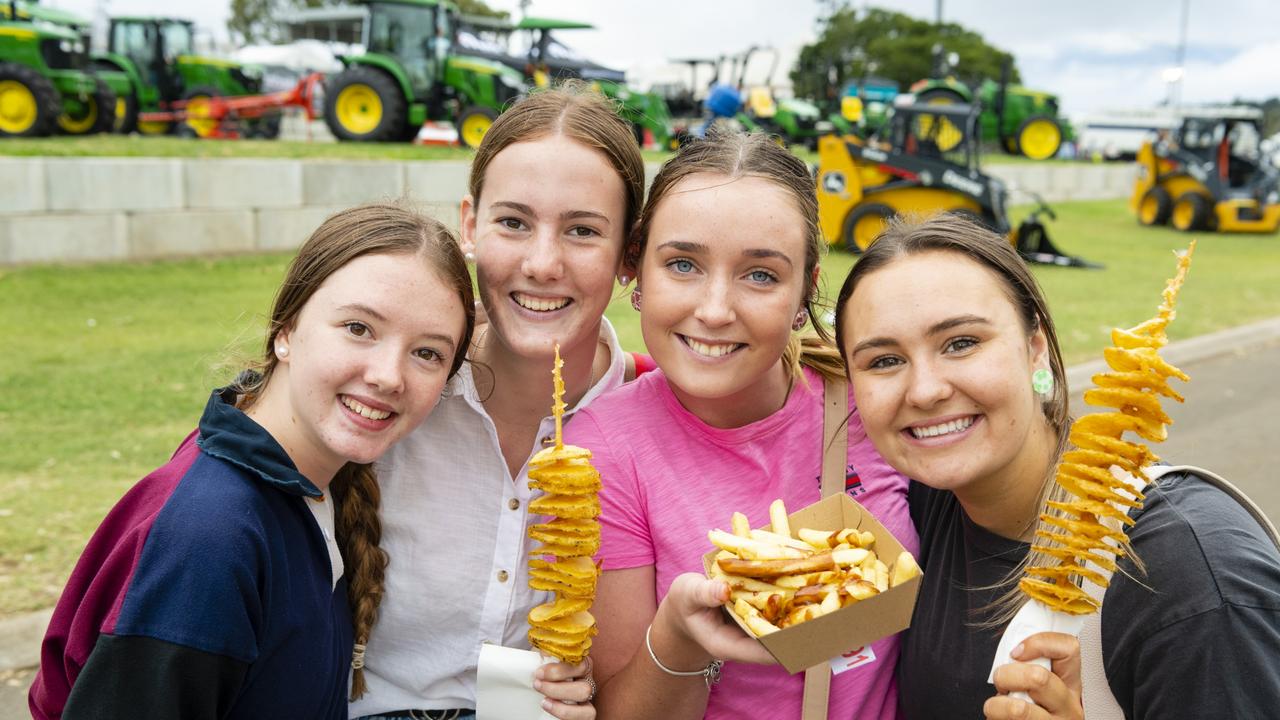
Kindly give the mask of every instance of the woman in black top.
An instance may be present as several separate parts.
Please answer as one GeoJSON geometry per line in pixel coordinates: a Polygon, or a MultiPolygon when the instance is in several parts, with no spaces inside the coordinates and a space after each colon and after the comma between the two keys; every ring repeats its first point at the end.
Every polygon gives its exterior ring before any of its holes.
{"type": "MultiPolygon", "coordinates": [[[[1003,667],[996,684],[1002,692],[1027,689],[1041,707],[1033,709],[1010,697],[993,697],[987,678],[1003,626],[994,621],[993,605],[1008,591],[1023,560],[1070,423],[1063,366],[1051,318],[1037,283],[1006,240],[960,217],[941,216],[922,223],[892,225],[858,262],[840,292],[836,315],[837,339],[847,363],[862,421],[873,443],[891,465],[916,481],[911,491],[912,514],[920,534],[924,581],[899,664],[899,704],[904,718],[958,718],[989,717],[1081,717],[1077,660],[1064,636],[1043,635],[1019,659],[1041,652],[1060,659],[1053,675],[1029,664],[1003,667]],[[1033,391],[1031,377],[1037,369],[1048,369],[1056,382],[1046,394],[1033,391]]],[[[1105,595],[1101,623],[1102,658],[1108,688],[1127,718],[1273,718],[1280,699],[1280,554],[1257,522],[1235,500],[1191,474],[1169,472],[1147,489],[1145,506],[1131,511],[1130,540],[1146,571],[1124,560],[1105,595]]]]}

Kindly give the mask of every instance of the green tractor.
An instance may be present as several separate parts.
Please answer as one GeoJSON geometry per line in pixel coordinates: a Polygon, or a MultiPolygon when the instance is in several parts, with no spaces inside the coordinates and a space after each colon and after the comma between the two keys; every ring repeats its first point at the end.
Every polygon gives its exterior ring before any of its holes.
{"type": "Polygon", "coordinates": [[[553,30],[594,29],[590,23],[542,18],[524,17],[513,29],[532,33],[527,63],[512,56],[512,63],[522,63],[531,82],[536,86],[544,87],[556,81],[573,78],[589,81],[594,88],[617,105],[619,115],[630,123],[638,143],[644,147],[647,135],[658,148],[675,149],[671,113],[666,101],[660,94],[640,91],[627,85],[624,72],[608,68],[586,59],[551,35],[553,30]]]}
{"type": "Polygon", "coordinates": [[[526,91],[522,74],[504,64],[479,56],[454,53],[453,40],[458,18],[458,8],[445,0],[361,0],[368,13],[363,29],[364,54],[341,57],[345,69],[326,82],[325,117],[328,127],[338,139],[353,141],[404,141],[413,139],[426,119],[454,121],[462,144],[475,149],[490,126],[504,108],[526,91]]]}
{"type": "Polygon", "coordinates": [[[117,97],[106,81],[90,72],[87,50],[82,38],[64,24],[50,19],[57,11],[11,0],[0,9],[0,137],[35,137],[60,132],[73,135],[82,135],[110,130],[117,97]]]}
{"type": "MultiPolygon", "coordinates": [[[[201,100],[217,96],[238,96],[258,94],[262,88],[262,73],[260,68],[220,59],[198,56],[194,52],[195,25],[189,20],[168,17],[135,16],[111,18],[107,52],[94,54],[94,69],[122,73],[127,77],[130,90],[122,99],[116,121],[116,130],[125,133],[136,131],[147,135],[165,134],[173,131],[205,137],[215,133],[217,122],[201,117],[201,100]],[[149,121],[138,118],[143,113],[167,111],[176,101],[187,101],[189,118],[178,125],[165,121],[149,121]]],[[[246,125],[245,135],[271,138],[279,134],[279,117],[266,117],[246,125]]]]}
{"type": "Polygon", "coordinates": [[[920,103],[935,104],[980,103],[982,111],[979,119],[983,141],[996,142],[1010,155],[1023,155],[1035,161],[1055,157],[1064,142],[1074,138],[1071,126],[1059,111],[1058,99],[1055,95],[1010,84],[1011,63],[1004,64],[999,82],[987,78],[981,81],[975,90],[969,85],[956,79],[950,72],[956,58],[954,53],[944,59],[939,50],[935,55],[935,77],[918,81],[909,88],[920,103]]]}

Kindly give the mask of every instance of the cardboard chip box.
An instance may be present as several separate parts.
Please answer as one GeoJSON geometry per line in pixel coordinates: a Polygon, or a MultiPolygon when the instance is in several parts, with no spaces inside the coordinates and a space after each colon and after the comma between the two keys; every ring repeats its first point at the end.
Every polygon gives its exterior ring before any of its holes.
{"type": "MultiPolygon", "coordinates": [[[[757,639],[789,673],[798,673],[909,627],[921,579],[918,575],[906,582],[868,599],[860,601],[831,613],[781,630],[757,639]]],[[[905,548],[868,510],[844,493],[833,495],[789,515],[789,524],[793,531],[803,528],[833,531],[848,527],[875,534],[874,551],[889,566],[905,548]]],[[[750,636],[755,637],[730,607],[731,603],[725,606],[726,613],[750,636]]],[[[709,572],[719,548],[704,555],[704,571],[709,572]]]]}

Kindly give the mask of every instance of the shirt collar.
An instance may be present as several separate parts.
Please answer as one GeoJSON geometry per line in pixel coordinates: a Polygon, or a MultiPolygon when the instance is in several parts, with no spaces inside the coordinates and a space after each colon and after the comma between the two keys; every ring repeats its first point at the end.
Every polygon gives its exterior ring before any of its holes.
{"type": "Polygon", "coordinates": [[[280,444],[260,425],[235,406],[237,393],[232,386],[213,390],[199,424],[199,436],[196,442],[203,452],[241,468],[265,483],[289,494],[310,497],[322,497],[323,493],[301,473],[280,444]]]}
{"type": "MultiPolygon", "coordinates": [[[[570,416],[579,409],[585,407],[598,396],[623,384],[625,380],[626,366],[625,356],[616,332],[607,317],[602,317],[600,335],[600,339],[604,341],[610,351],[610,365],[602,376],[573,407],[567,409],[566,416],[570,416]]],[[[464,396],[471,406],[484,413],[470,363],[464,363],[446,387],[445,397],[464,396]]]]}

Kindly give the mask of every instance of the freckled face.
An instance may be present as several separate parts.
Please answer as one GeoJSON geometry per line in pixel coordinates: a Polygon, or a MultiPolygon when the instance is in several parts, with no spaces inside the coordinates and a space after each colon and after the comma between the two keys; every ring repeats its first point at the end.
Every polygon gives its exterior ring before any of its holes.
{"type": "Polygon", "coordinates": [[[641,324],[646,346],[685,406],[705,419],[724,416],[725,407],[738,408],[745,423],[768,415],[786,398],[788,380],[780,361],[804,294],[805,223],[792,197],[771,181],[749,176],[731,180],[719,174],[699,173],[681,180],[658,205],[652,219],[638,280],[642,289],[641,324]]]}
{"type": "Polygon", "coordinates": [[[494,336],[511,352],[526,358],[546,358],[558,341],[563,350],[598,341],[600,321],[613,293],[615,275],[620,264],[625,231],[626,189],[620,176],[602,153],[563,136],[551,136],[510,145],[496,155],[487,168],[482,193],[477,203],[463,201],[463,243],[474,245],[479,290],[494,336]]]}
{"type": "Polygon", "coordinates": [[[1035,464],[1033,454],[1043,447],[1042,434],[1048,432],[1038,397],[1032,391],[1030,377],[1036,367],[1047,367],[1046,341],[1038,330],[1030,339],[1000,279],[993,272],[955,252],[937,251],[901,257],[862,279],[849,300],[841,323],[845,346],[841,348],[849,366],[857,407],[869,436],[882,456],[899,471],[934,488],[955,490],[1009,476],[1035,464]]]}
{"type": "Polygon", "coordinates": [[[292,327],[277,335],[276,346],[287,348],[269,384],[283,384],[284,392],[266,392],[276,407],[254,407],[250,412],[282,443],[303,473],[313,472],[326,480],[346,462],[370,463],[427,417],[439,398],[466,325],[460,297],[422,257],[408,254],[381,254],[358,257],[328,277],[305,304],[292,327]]]}

